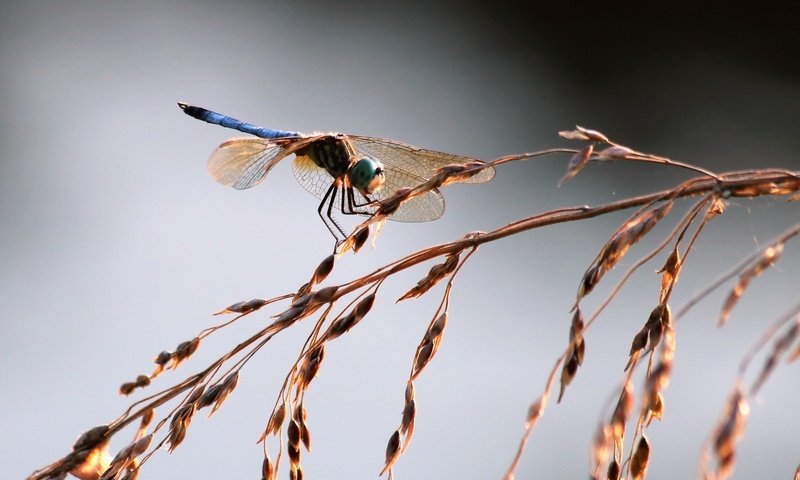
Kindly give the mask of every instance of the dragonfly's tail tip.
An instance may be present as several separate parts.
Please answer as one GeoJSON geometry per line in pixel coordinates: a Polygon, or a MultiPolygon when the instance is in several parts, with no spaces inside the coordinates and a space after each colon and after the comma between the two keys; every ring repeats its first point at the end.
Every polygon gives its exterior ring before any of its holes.
{"type": "Polygon", "coordinates": [[[177,104],[182,110],[185,110],[188,106],[188,104],[184,102],[180,101],[178,101],[177,104]]]}

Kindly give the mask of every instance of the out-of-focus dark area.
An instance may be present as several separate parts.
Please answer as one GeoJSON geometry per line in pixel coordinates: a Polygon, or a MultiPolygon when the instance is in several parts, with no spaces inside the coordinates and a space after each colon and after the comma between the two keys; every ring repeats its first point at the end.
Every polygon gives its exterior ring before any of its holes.
{"type": "MultiPolygon", "coordinates": [[[[252,190],[238,191],[217,185],[206,173],[206,158],[221,141],[241,134],[190,119],[175,106],[181,100],[268,127],[309,132],[330,130],[383,137],[484,159],[560,146],[580,147],[556,134],[577,125],[600,130],[620,143],[716,171],[768,167],[800,169],[796,143],[800,129],[800,62],[796,7],[789,4],[643,4],[612,8],[604,3],[194,2],[6,2],[0,5],[0,251],[0,376],[3,382],[0,478],[19,478],[67,453],[80,432],[115,418],[134,399],[117,396],[118,385],[152,369],[151,359],[218,321],[209,315],[236,301],[284,294],[302,285],[333,244],[316,212],[317,201],[296,184],[286,159],[252,190]]],[[[599,249],[631,212],[532,231],[483,246],[460,273],[453,291],[448,324],[439,353],[415,384],[418,414],[413,442],[396,466],[397,478],[500,478],[514,455],[530,402],[541,393],[552,365],[567,345],[569,322],[579,280],[599,249]]],[[[302,457],[306,478],[367,478],[381,471],[386,442],[400,420],[405,384],[416,347],[442,296],[440,286],[418,300],[393,303],[429,270],[427,263],[384,282],[373,310],[356,329],[332,343],[306,398],[315,451],[302,457]]],[[[797,246],[789,243],[778,265],[755,280],[724,329],[714,326],[723,295],[712,296],[679,323],[673,379],[665,393],[665,419],[647,429],[652,451],[648,479],[693,477],[698,456],[733,386],[739,361],[758,336],[796,302],[797,246]]],[[[688,173],[654,165],[592,164],[558,189],[568,158],[552,157],[504,165],[489,184],[446,186],[447,211],[439,221],[421,224],[386,223],[375,248],[340,258],[327,284],[343,283],[415,250],[564,206],[600,204],[679,184],[688,173]]],[[[531,440],[516,478],[585,478],[594,431],[617,391],[632,339],[656,303],[663,257],[655,259],[637,274],[588,333],[586,359],[560,405],[551,404],[531,440]]],[[[237,478],[259,475],[262,448],[255,444],[282,382],[311,326],[301,325],[270,342],[243,370],[239,386],[217,415],[193,421],[185,442],[172,454],[160,451],[145,464],[140,477],[237,478]]],[[[726,211],[703,229],[672,299],[675,310],[747,255],[800,220],[797,204],[766,197],[729,200],[726,211]]],[[[781,365],[756,399],[737,456],[737,478],[790,478],[797,466],[796,365],[781,365]]],[[[195,357],[150,386],[153,392],[193,373],[266,324],[279,306],[204,341],[195,357]]],[[[692,202],[686,200],[612,271],[584,305],[587,312],[598,306],[627,268],[660,242],[692,202]]]]}

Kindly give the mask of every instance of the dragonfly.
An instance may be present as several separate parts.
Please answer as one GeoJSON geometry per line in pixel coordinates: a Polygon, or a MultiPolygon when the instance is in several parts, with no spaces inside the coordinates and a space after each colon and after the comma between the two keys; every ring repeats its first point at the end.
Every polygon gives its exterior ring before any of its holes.
{"type": "MultiPolygon", "coordinates": [[[[241,190],[250,188],[260,183],[274,166],[285,158],[294,155],[292,170],[300,185],[321,200],[317,211],[328,229],[337,241],[348,236],[333,216],[334,209],[346,215],[373,215],[381,200],[389,197],[401,188],[414,187],[423,183],[446,165],[471,163],[486,164],[481,160],[417,147],[389,139],[338,133],[304,133],[266,128],[248,123],[199,107],[179,102],[179,107],[189,116],[213,124],[247,133],[256,137],[234,138],[223,142],[212,154],[208,162],[208,172],[218,183],[241,190]]],[[[413,197],[404,202],[387,218],[401,222],[424,222],[438,219],[444,214],[445,202],[440,191],[433,189],[420,196],[413,197]]],[[[487,166],[463,183],[482,183],[494,178],[494,168],[487,166]]]]}

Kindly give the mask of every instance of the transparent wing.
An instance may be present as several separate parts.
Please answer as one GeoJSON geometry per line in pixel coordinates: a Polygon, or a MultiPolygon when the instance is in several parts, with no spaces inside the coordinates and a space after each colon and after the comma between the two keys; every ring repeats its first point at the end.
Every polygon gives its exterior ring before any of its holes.
{"type": "Polygon", "coordinates": [[[219,183],[241,190],[249,188],[261,182],[272,167],[294,150],[290,141],[279,141],[257,138],[235,138],[222,143],[212,154],[208,163],[208,172],[219,183]]]}
{"type": "MultiPolygon", "coordinates": [[[[399,208],[388,219],[403,222],[423,222],[435,220],[441,217],[445,208],[445,202],[439,190],[432,190],[421,196],[415,197],[401,204],[399,208]]],[[[411,173],[391,167],[385,165],[385,181],[383,187],[372,195],[373,199],[380,200],[390,197],[399,189],[405,187],[413,187],[425,182],[425,179],[411,173]]],[[[356,191],[356,197],[360,197],[360,193],[356,191]]]]}
{"type": "MultiPolygon", "coordinates": [[[[440,217],[444,211],[444,199],[437,189],[403,203],[394,214],[389,217],[390,220],[405,222],[421,222],[434,220],[440,217]]],[[[296,157],[293,163],[293,172],[298,182],[308,191],[321,200],[335,179],[325,170],[317,166],[309,157],[301,155],[296,157]]],[[[399,189],[405,187],[413,187],[422,183],[426,180],[409,172],[399,170],[388,166],[385,171],[385,182],[382,188],[370,196],[374,200],[379,200],[389,197],[399,189]]],[[[369,202],[359,191],[354,190],[354,196],[357,204],[363,205],[369,202]]],[[[368,215],[375,211],[375,206],[365,206],[357,209],[368,215]]],[[[340,198],[335,205],[336,210],[340,211],[340,198]]]]}
{"type": "MultiPolygon", "coordinates": [[[[352,135],[348,135],[356,149],[367,156],[380,161],[387,167],[393,167],[398,170],[409,172],[424,179],[428,179],[434,174],[435,170],[449,164],[463,164],[471,162],[483,162],[477,159],[436,151],[423,149],[389,139],[352,135]]],[[[480,183],[488,181],[494,177],[494,169],[489,167],[464,182],[467,183],[480,183]]]]}
{"type": "Polygon", "coordinates": [[[297,155],[292,164],[292,170],[298,182],[306,190],[321,199],[335,179],[324,169],[319,167],[306,155],[297,155]]]}

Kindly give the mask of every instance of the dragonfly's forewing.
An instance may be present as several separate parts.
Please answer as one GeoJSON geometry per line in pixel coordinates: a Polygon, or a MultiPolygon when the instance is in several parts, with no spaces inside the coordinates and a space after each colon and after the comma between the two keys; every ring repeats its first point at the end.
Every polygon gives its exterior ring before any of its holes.
{"type": "MultiPolygon", "coordinates": [[[[395,221],[408,222],[422,222],[431,221],[439,218],[444,214],[445,202],[440,192],[435,189],[403,202],[400,207],[388,218],[395,221]]],[[[385,182],[382,188],[372,195],[375,199],[380,200],[387,198],[394,194],[398,189],[406,187],[414,187],[425,182],[425,179],[418,176],[391,166],[384,165],[385,182]]]]}
{"type": "MultiPolygon", "coordinates": [[[[380,161],[386,166],[412,173],[425,179],[431,178],[437,169],[452,164],[464,164],[474,162],[485,163],[473,158],[431,150],[423,149],[389,139],[353,135],[348,137],[353,143],[356,149],[367,156],[380,161]]],[[[482,183],[490,180],[495,176],[493,167],[487,167],[476,175],[464,181],[464,183],[482,183]]]]}

